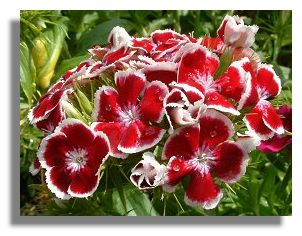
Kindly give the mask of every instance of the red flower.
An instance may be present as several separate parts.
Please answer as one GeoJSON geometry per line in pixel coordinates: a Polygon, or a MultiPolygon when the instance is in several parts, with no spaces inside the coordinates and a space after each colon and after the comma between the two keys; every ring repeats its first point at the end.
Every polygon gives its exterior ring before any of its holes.
{"type": "MultiPolygon", "coordinates": [[[[213,77],[218,68],[219,64],[219,60],[217,56],[206,48],[197,44],[190,43],[183,47],[180,51],[184,52],[182,55],[179,65],[178,72],[178,83],[182,84],[186,84],[196,88],[204,94],[205,98],[205,103],[209,108],[213,108],[220,111],[230,113],[234,115],[239,115],[239,113],[232,104],[223,96],[219,92],[219,86],[220,80],[214,80],[213,77]]],[[[235,76],[240,76],[239,71],[235,76]]],[[[227,76],[233,76],[232,74],[227,76]]]]}
{"type": "Polygon", "coordinates": [[[241,48],[247,48],[251,46],[254,42],[255,40],[255,34],[256,34],[258,30],[258,26],[255,25],[251,26],[244,25],[243,19],[241,17],[237,16],[232,16],[226,15],[224,19],[217,32],[218,36],[223,40],[225,44],[230,45],[234,47],[241,48]]]}
{"type": "Polygon", "coordinates": [[[215,207],[223,196],[222,192],[215,183],[212,177],[213,174],[221,180],[228,183],[232,183],[238,181],[245,172],[248,160],[246,152],[240,144],[229,140],[233,136],[234,130],[231,121],[225,116],[214,110],[210,109],[201,115],[199,123],[189,126],[182,127],[176,130],[168,139],[163,150],[163,158],[169,160],[166,177],[166,184],[163,188],[167,191],[173,191],[177,185],[184,177],[189,176],[190,180],[186,189],[185,200],[188,205],[202,207],[206,209],[211,209],[215,207]]]}
{"type": "Polygon", "coordinates": [[[40,164],[39,159],[36,157],[32,163],[29,168],[29,172],[34,176],[38,174],[40,170],[41,165],[40,164]]]}
{"type": "Polygon", "coordinates": [[[143,160],[142,160],[131,170],[131,174],[130,179],[134,185],[138,187],[140,190],[153,188],[163,184],[165,171],[166,167],[163,165],[159,164],[156,160],[154,156],[151,152],[145,152],[143,155],[143,160]]]}
{"type": "Polygon", "coordinates": [[[72,90],[65,86],[65,81],[59,81],[49,89],[47,93],[42,96],[36,106],[32,108],[28,115],[29,122],[33,124],[38,128],[48,133],[53,131],[55,127],[59,124],[59,122],[65,119],[65,115],[62,110],[61,101],[67,99],[67,94],[71,92],[72,90]]]}
{"type": "MultiPolygon", "coordinates": [[[[292,142],[292,137],[287,135],[276,134],[271,138],[265,141],[261,141],[261,144],[256,148],[259,150],[268,153],[274,153],[279,152],[292,142]]],[[[292,108],[286,105],[282,105],[279,109],[275,109],[278,115],[281,115],[282,117],[281,119],[285,130],[289,131],[290,133],[292,130],[292,108]]]]}
{"type": "Polygon", "coordinates": [[[164,106],[166,113],[170,126],[169,134],[173,132],[173,124],[184,125],[193,124],[197,122],[201,114],[206,108],[204,104],[204,95],[196,88],[186,84],[170,83],[173,88],[166,97],[164,101],[164,106]]]}
{"type": "Polygon", "coordinates": [[[90,128],[80,121],[75,119],[66,119],[55,129],[54,133],[45,137],[42,141],[38,151],[38,157],[42,167],[46,169],[46,181],[50,190],[55,193],[58,198],[67,199],[71,197],[87,197],[93,194],[97,187],[99,182],[99,169],[106,159],[109,152],[109,143],[107,137],[101,132],[93,132],[90,128]]]}
{"type": "Polygon", "coordinates": [[[151,147],[158,143],[166,131],[152,123],[160,123],[164,116],[163,101],[168,91],[166,85],[159,81],[154,81],[148,84],[144,75],[140,72],[129,71],[120,71],[115,74],[115,82],[117,90],[111,87],[105,86],[101,87],[96,93],[93,115],[93,119],[98,122],[93,125],[95,130],[103,131],[108,137],[110,141],[111,147],[110,155],[121,158],[125,158],[128,153],[134,153],[142,151],[151,147]],[[137,100],[141,97],[140,101],[137,100]]]}
{"type": "Polygon", "coordinates": [[[239,104],[238,109],[244,108],[248,106],[255,106],[249,113],[245,115],[244,120],[250,132],[250,134],[258,136],[260,139],[265,140],[271,138],[275,133],[282,134],[284,130],[281,120],[273,107],[270,102],[266,100],[279,95],[281,90],[281,83],[280,79],[276,74],[271,65],[263,64],[259,65],[258,69],[255,74],[251,68],[251,63],[247,62],[244,66],[246,70],[250,72],[251,76],[250,80],[247,81],[248,87],[247,85],[246,90],[242,96],[241,101],[239,104]]]}

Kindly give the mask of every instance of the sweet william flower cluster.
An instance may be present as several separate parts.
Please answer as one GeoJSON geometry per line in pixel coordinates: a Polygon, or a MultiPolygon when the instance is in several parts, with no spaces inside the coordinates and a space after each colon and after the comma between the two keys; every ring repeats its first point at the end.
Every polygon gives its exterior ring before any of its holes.
{"type": "Polygon", "coordinates": [[[89,50],[91,57],[73,69],[66,72],[58,82],[50,88],[28,115],[30,122],[45,134],[40,144],[36,159],[30,168],[31,174],[36,174],[40,168],[46,168],[46,181],[49,188],[58,198],[67,199],[74,197],[88,197],[96,191],[100,180],[100,173],[109,158],[127,159],[136,152],[142,159],[131,168],[130,181],[141,190],[159,187],[168,192],[173,192],[182,180],[188,176],[189,182],[185,190],[184,199],[188,205],[211,209],[217,206],[223,196],[222,183],[235,183],[245,174],[248,163],[248,153],[257,147],[261,148],[284,133],[283,123],[270,100],[279,95],[282,83],[271,65],[263,64],[255,52],[250,48],[254,42],[258,26],[246,26],[240,16],[226,16],[217,31],[217,37],[195,38],[191,35],[184,35],[171,30],[156,30],[147,38],[133,38],[122,28],[118,26],[112,29],[106,47],[96,46],[89,50]],[[162,147],[162,153],[154,152],[155,147],[162,147]],[[90,95],[95,96],[89,100],[90,95]]]}

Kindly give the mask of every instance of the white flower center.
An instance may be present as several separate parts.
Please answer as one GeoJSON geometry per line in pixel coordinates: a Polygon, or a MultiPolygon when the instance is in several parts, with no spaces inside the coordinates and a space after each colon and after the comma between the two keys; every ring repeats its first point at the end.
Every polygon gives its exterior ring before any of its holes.
{"type": "Polygon", "coordinates": [[[211,166],[211,162],[215,161],[214,160],[212,156],[211,150],[210,150],[206,147],[201,147],[197,153],[196,152],[195,158],[191,160],[191,161],[195,168],[197,170],[202,174],[204,174],[208,172],[210,170],[211,166]]]}
{"type": "Polygon", "coordinates": [[[120,111],[120,121],[126,124],[126,126],[130,124],[133,121],[137,119],[139,119],[140,116],[138,107],[136,106],[132,106],[127,108],[126,108],[120,111]]]}
{"type": "Polygon", "coordinates": [[[88,154],[86,150],[82,149],[79,148],[72,151],[67,152],[66,156],[67,158],[65,162],[67,166],[67,169],[71,171],[72,172],[77,172],[86,165],[87,159],[88,159],[87,156],[88,154]]]}
{"type": "Polygon", "coordinates": [[[193,77],[193,80],[202,85],[205,90],[205,91],[209,91],[215,89],[216,89],[216,84],[215,86],[214,80],[212,76],[209,74],[207,73],[202,75],[198,74],[197,75],[193,77]]]}

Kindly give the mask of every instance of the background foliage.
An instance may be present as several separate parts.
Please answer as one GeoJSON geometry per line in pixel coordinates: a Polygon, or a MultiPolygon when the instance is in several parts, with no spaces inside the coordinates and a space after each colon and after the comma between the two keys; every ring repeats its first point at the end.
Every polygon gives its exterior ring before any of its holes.
{"type": "MultiPolygon", "coordinates": [[[[130,160],[110,160],[110,168],[105,169],[98,189],[93,196],[86,199],[73,199],[66,201],[55,199],[43,181],[43,174],[32,177],[28,169],[35,157],[39,142],[44,135],[27,122],[27,114],[30,108],[35,104],[50,84],[54,83],[67,69],[71,69],[81,61],[89,57],[87,50],[95,44],[107,45],[107,37],[112,28],[117,25],[124,27],[130,35],[141,36],[148,36],[153,30],[169,28],[182,33],[194,33],[195,38],[207,35],[216,36],[216,31],[226,13],[242,15],[247,24],[257,24],[260,28],[256,37],[254,48],[260,55],[263,61],[274,65],[275,70],[282,80],[283,91],[277,99],[272,102],[276,105],[291,104],[291,84],[292,20],[291,11],[21,11],[20,16],[21,27],[20,44],[20,168],[21,195],[20,197],[21,211],[20,215],[176,215],[291,215],[292,190],[291,185],[291,145],[278,154],[265,154],[255,151],[251,153],[246,175],[239,183],[224,186],[224,198],[220,205],[214,210],[205,210],[189,207],[183,202],[183,187],[178,188],[174,194],[162,194],[159,188],[144,192],[138,191],[129,181],[130,170],[140,158],[139,154],[130,160]]],[[[157,148],[154,152],[161,152],[157,148]]]]}

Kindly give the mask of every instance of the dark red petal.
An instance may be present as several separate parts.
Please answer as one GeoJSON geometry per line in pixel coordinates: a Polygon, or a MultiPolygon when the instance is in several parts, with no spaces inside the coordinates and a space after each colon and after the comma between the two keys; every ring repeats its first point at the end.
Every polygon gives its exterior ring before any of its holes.
{"type": "Polygon", "coordinates": [[[124,153],[123,153],[117,149],[118,146],[125,132],[126,128],[124,124],[119,122],[106,123],[104,122],[93,123],[93,129],[96,131],[100,131],[104,132],[107,136],[109,140],[110,144],[110,155],[114,157],[121,158],[125,158],[129,155],[124,153]]]}
{"type": "Polygon", "coordinates": [[[259,137],[260,139],[265,140],[269,139],[269,138],[273,137],[274,133],[272,130],[267,127],[263,121],[261,112],[259,113],[252,111],[252,112],[245,115],[244,119],[243,119],[247,127],[251,134],[251,135],[255,135],[259,137]]]}
{"type": "Polygon", "coordinates": [[[87,160],[87,164],[91,169],[92,171],[96,173],[99,169],[100,165],[104,163],[104,162],[107,158],[110,150],[109,141],[106,135],[102,132],[97,132],[94,141],[85,149],[89,151],[88,152],[87,160]]]}
{"type": "Polygon", "coordinates": [[[138,140],[140,135],[140,131],[135,121],[134,121],[130,123],[130,124],[126,129],[123,134],[123,136],[118,146],[118,150],[125,153],[135,153],[138,145],[138,140]]]}
{"type": "Polygon", "coordinates": [[[199,77],[204,77],[211,76],[214,74],[218,67],[219,60],[217,56],[209,51],[203,46],[196,47],[195,45],[191,50],[185,52],[181,58],[178,73],[178,83],[185,83],[197,88],[204,93],[204,89],[199,81],[199,77]]]}
{"type": "Polygon", "coordinates": [[[159,127],[151,125],[139,120],[136,120],[131,123],[126,130],[118,148],[121,151],[127,153],[134,153],[142,151],[152,147],[158,143],[162,138],[165,132],[165,130],[164,130],[159,127]]]}
{"type": "Polygon", "coordinates": [[[215,91],[210,91],[205,94],[205,104],[209,107],[207,108],[212,108],[220,111],[230,113],[234,115],[240,115],[239,110],[238,112],[234,106],[233,106],[231,102],[230,102],[224,97],[217,92],[215,91]]]}
{"type": "Polygon", "coordinates": [[[186,190],[185,198],[185,202],[189,205],[195,207],[200,207],[206,209],[212,209],[216,207],[223,195],[219,188],[218,187],[213,180],[209,172],[201,173],[197,171],[195,171],[191,174],[191,178],[188,186],[186,190]]]}
{"type": "Polygon", "coordinates": [[[282,134],[284,131],[283,125],[281,120],[279,116],[276,111],[271,104],[271,103],[265,100],[261,100],[257,105],[252,111],[253,112],[257,112],[262,113],[262,117],[263,121],[266,125],[269,128],[273,131],[279,134],[282,134]]]}
{"type": "Polygon", "coordinates": [[[133,38],[132,41],[132,47],[136,49],[137,48],[142,49],[146,52],[149,53],[154,47],[154,46],[151,41],[150,39],[146,38],[133,38]]]}
{"type": "Polygon", "coordinates": [[[33,108],[29,114],[29,119],[32,124],[33,122],[33,124],[46,118],[52,110],[56,108],[56,107],[59,103],[65,93],[65,91],[64,90],[60,90],[53,93],[47,94],[43,96],[43,100],[42,98],[39,103],[33,108]]]}
{"type": "Polygon", "coordinates": [[[164,84],[168,85],[172,82],[177,80],[177,65],[176,63],[168,62],[157,62],[157,63],[145,66],[142,71],[146,76],[147,81],[151,82],[156,80],[159,81],[163,82],[164,84]]]}
{"type": "Polygon", "coordinates": [[[169,90],[165,84],[159,81],[154,81],[150,83],[146,89],[141,101],[140,100],[139,107],[140,112],[142,120],[149,121],[159,122],[163,119],[164,113],[163,102],[169,90]]]}
{"type": "Polygon", "coordinates": [[[224,43],[222,39],[218,37],[214,38],[210,37],[204,37],[202,40],[201,44],[211,50],[217,53],[222,53],[222,50],[224,46],[224,43]]]}
{"type": "Polygon", "coordinates": [[[89,127],[79,120],[70,118],[63,121],[62,122],[55,131],[56,132],[61,132],[67,136],[68,142],[71,147],[84,148],[85,148],[90,144],[92,143],[95,137],[94,133],[89,127]]]}
{"type": "Polygon", "coordinates": [[[197,125],[193,125],[179,128],[170,136],[166,142],[164,147],[163,150],[162,158],[164,159],[168,159],[174,156],[179,157],[181,157],[185,159],[190,159],[194,157],[199,148],[199,135],[200,129],[198,123],[197,125]]]}
{"type": "Polygon", "coordinates": [[[39,161],[38,157],[36,157],[32,163],[29,168],[29,171],[33,176],[39,173],[41,166],[40,162],[39,161]]]}
{"type": "Polygon", "coordinates": [[[234,134],[234,130],[233,125],[229,118],[217,111],[210,109],[201,115],[199,123],[200,123],[200,133],[199,146],[202,147],[208,147],[211,149],[213,148],[222,142],[226,141],[227,140],[234,134]]]}
{"type": "Polygon", "coordinates": [[[173,192],[177,184],[185,177],[192,172],[193,168],[194,168],[192,164],[189,162],[177,157],[173,156],[169,161],[168,165],[167,166],[166,176],[164,190],[167,192],[173,192]]]}
{"type": "Polygon", "coordinates": [[[92,115],[94,121],[104,122],[109,122],[118,121],[119,119],[119,114],[121,110],[119,99],[119,96],[117,92],[114,88],[107,86],[103,86],[96,92],[94,102],[94,109],[92,115]]]}
{"type": "Polygon", "coordinates": [[[257,145],[257,150],[259,150],[266,153],[277,153],[281,151],[288,145],[291,143],[292,143],[292,137],[290,136],[285,136],[277,134],[276,133],[273,137],[267,140],[261,141],[261,143],[258,147],[257,145]]]}
{"type": "MultiPolygon", "coordinates": [[[[219,89],[219,91],[223,96],[234,99],[235,101],[239,101],[243,92],[244,92],[246,85],[246,73],[244,69],[242,68],[240,60],[232,63],[225,73],[219,78],[215,81],[219,89]]],[[[245,60],[244,58],[242,61],[245,60]]]]}
{"type": "Polygon", "coordinates": [[[204,97],[203,93],[202,93],[196,88],[186,84],[177,83],[173,83],[169,86],[174,87],[175,87],[179,89],[184,92],[185,96],[192,105],[196,102],[199,101],[204,101],[204,97]]]}
{"type": "Polygon", "coordinates": [[[124,107],[128,108],[130,106],[136,105],[137,101],[138,98],[142,91],[144,90],[146,81],[145,76],[145,75],[139,72],[132,71],[128,70],[130,71],[120,71],[115,74],[115,82],[120,99],[121,106],[124,107]]]}
{"type": "Polygon", "coordinates": [[[159,44],[166,43],[169,39],[176,38],[174,37],[179,35],[179,34],[171,30],[158,30],[154,31],[151,35],[151,39],[154,43],[159,44]]]}
{"type": "Polygon", "coordinates": [[[59,104],[55,109],[50,112],[47,118],[41,121],[38,121],[35,125],[37,128],[47,133],[49,133],[53,132],[60,122],[66,118],[65,115],[65,114],[62,109],[62,106],[59,104]]]}
{"type": "Polygon", "coordinates": [[[57,132],[47,136],[43,139],[42,139],[37,155],[43,168],[57,166],[64,166],[65,164],[65,160],[67,152],[70,151],[70,148],[68,140],[66,136],[62,133],[57,132]]]}
{"type": "Polygon", "coordinates": [[[85,197],[91,196],[95,191],[98,186],[99,180],[99,175],[98,175],[88,167],[84,167],[72,177],[68,192],[72,197],[84,198],[85,197]]]}
{"type": "Polygon", "coordinates": [[[47,184],[49,189],[56,195],[56,197],[63,199],[68,199],[71,197],[70,196],[67,191],[70,184],[70,179],[68,175],[63,167],[52,167],[48,169],[47,170],[45,174],[47,184]]]}
{"type": "Polygon", "coordinates": [[[290,131],[291,133],[292,129],[292,108],[290,106],[286,105],[283,105],[276,110],[277,114],[281,115],[282,116],[281,119],[285,130],[290,131]]]}
{"type": "Polygon", "coordinates": [[[281,81],[279,77],[276,74],[271,65],[261,64],[258,69],[257,74],[257,87],[258,93],[261,98],[267,98],[274,97],[279,95],[281,91],[281,81]]]}
{"type": "Polygon", "coordinates": [[[216,147],[213,153],[213,161],[211,161],[211,167],[214,172],[216,176],[225,182],[232,183],[237,182],[245,173],[248,162],[248,158],[247,154],[240,145],[232,141],[227,141],[216,147]]]}
{"type": "Polygon", "coordinates": [[[126,47],[124,46],[116,50],[111,50],[106,53],[103,59],[103,62],[107,65],[111,64],[119,60],[129,59],[132,55],[131,51],[126,47]]]}

